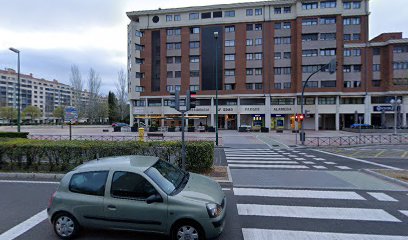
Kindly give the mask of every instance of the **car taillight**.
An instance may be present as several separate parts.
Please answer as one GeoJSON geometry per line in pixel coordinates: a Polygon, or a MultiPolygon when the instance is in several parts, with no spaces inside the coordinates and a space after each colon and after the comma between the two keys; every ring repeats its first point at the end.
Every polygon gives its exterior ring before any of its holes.
{"type": "Polygon", "coordinates": [[[49,208],[50,208],[53,201],[55,197],[56,193],[55,191],[50,198],[49,201],[48,209],[49,208]]]}

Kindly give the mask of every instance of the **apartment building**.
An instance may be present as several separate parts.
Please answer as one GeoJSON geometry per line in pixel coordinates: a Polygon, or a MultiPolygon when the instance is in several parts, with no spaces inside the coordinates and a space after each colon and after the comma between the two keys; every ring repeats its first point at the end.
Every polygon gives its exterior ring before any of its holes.
{"type": "Polygon", "coordinates": [[[213,126],[217,120],[220,128],[235,129],[240,126],[263,126],[274,129],[278,126],[291,129],[291,116],[300,112],[300,97],[304,82],[315,71],[335,58],[338,64],[335,75],[323,70],[313,76],[306,85],[304,105],[307,116],[303,123],[304,129],[339,129],[360,121],[364,123],[380,126],[393,126],[394,113],[390,100],[401,99],[402,103],[397,116],[399,126],[406,126],[408,109],[408,39],[404,39],[401,33],[385,33],[373,39],[369,40],[369,0],[276,0],[269,1],[129,12],[127,14],[131,21],[128,27],[128,53],[129,95],[131,102],[131,121],[143,121],[147,124],[169,125],[181,123],[170,119],[178,119],[179,113],[170,107],[172,103],[171,91],[180,90],[182,96],[189,89],[198,92],[198,106],[189,112],[189,124],[205,124],[213,126]],[[219,118],[215,119],[215,92],[218,88],[219,118]]]}

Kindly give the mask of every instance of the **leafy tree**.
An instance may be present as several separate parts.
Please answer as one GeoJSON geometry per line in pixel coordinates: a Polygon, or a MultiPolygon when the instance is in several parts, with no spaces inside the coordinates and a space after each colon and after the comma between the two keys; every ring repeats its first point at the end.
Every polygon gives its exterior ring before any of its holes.
{"type": "Polygon", "coordinates": [[[61,124],[64,120],[65,114],[65,108],[62,106],[58,106],[60,107],[55,108],[53,112],[53,117],[54,117],[61,120],[61,124]]]}
{"type": "Polygon", "coordinates": [[[103,106],[100,104],[101,102],[100,90],[101,86],[101,79],[98,73],[92,68],[89,70],[88,81],[89,101],[88,104],[86,114],[90,122],[91,123],[95,123],[93,122],[101,116],[98,116],[101,111],[100,107],[103,106]]]}
{"type": "Polygon", "coordinates": [[[118,120],[118,109],[117,100],[115,95],[113,92],[109,91],[108,98],[108,114],[109,122],[110,124],[118,120]]]}
{"type": "Polygon", "coordinates": [[[10,122],[11,122],[17,118],[17,110],[15,108],[11,107],[1,107],[0,110],[0,118],[8,120],[10,122]]]}
{"type": "Polygon", "coordinates": [[[28,119],[30,119],[30,124],[32,121],[32,120],[36,119],[40,117],[41,117],[42,113],[40,109],[38,107],[34,106],[28,106],[23,110],[22,114],[23,118],[28,119]]]}

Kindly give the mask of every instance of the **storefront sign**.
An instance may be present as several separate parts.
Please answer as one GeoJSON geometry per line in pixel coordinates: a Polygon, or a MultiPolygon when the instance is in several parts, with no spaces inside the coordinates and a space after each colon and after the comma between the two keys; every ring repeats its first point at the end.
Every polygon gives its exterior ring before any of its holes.
{"type": "Polygon", "coordinates": [[[133,110],[133,114],[145,114],[146,112],[144,107],[134,107],[133,110]]]}
{"type": "Polygon", "coordinates": [[[192,112],[202,112],[209,113],[210,111],[210,107],[195,107],[197,108],[193,108],[188,111],[192,112]]]}
{"type": "Polygon", "coordinates": [[[273,110],[275,112],[293,112],[292,108],[290,107],[274,107],[273,110]]]}
{"type": "Polygon", "coordinates": [[[240,113],[243,114],[257,114],[264,113],[265,111],[265,106],[239,106],[240,113]]]}
{"type": "Polygon", "coordinates": [[[393,106],[375,106],[374,105],[373,110],[377,112],[388,111],[394,111],[394,110],[393,106]]]}
{"type": "Polygon", "coordinates": [[[271,114],[271,117],[274,118],[280,117],[284,117],[287,115],[283,114],[271,114]]]}

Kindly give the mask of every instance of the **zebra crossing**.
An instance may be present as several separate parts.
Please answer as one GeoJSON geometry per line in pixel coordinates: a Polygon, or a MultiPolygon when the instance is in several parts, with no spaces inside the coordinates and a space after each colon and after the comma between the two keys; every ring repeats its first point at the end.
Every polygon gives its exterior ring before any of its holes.
{"type": "Polygon", "coordinates": [[[343,165],[339,165],[336,163],[328,160],[324,158],[320,158],[313,155],[302,152],[298,150],[290,149],[272,149],[260,148],[250,149],[252,148],[243,149],[225,148],[224,150],[229,168],[250,169],[277,169],[320,170],[351,170],[352,168],[343,165]]]}
{"type": "Polygon", "coordinates": [[[358,190],[353,191],[327,190],[279,189],[241,188],[236,186],[233,190],[239,219],[241,223],[243,240],[250,240],[334,240],[399,240],[408,239],[408,230],[405,226],[408,222],[408,198],[405,192],[378,192],[358,190]]]}

